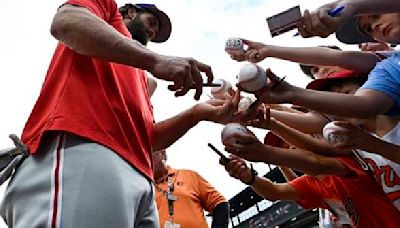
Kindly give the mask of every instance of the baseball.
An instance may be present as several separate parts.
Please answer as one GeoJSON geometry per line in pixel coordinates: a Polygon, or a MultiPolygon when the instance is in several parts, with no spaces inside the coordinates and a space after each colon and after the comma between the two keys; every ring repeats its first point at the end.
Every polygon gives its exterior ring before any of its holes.
{"type": "Polygon", "coordinates": [[[335,122],[331,122],[327,124],[326,124],[324,128],[323,129],[323,134],[324,138],[332,144],[335,144],[343,142],[347,140],[348,139],[347,136],[335,134],[332,132],[337,129],[343,129],[343,127],[338,126],[333,123],[335,122]]]}
{"type": "Polygon", "coordinates": [[[221,133],[221,139],[223,144],[228,143],[226,142],[233,143],[240,143],[236,138],[232,136],[234,133],[247,134],[248,134],[248,131],[246,127],[237,123],[228,123],[223,129],[221,133]]]}
{"type": "Polygon", "coordinates": [[[245,52],[244,48],[244,44],[242,40],[238,38],[231,38],[227,40],[225,44],[225,51],[230,54],[233,54],[239,52],[239,54],[241,54],[245,52]]]}
{"type": "Polygon", "coordinates": [[[239,102],[238,107],[238,111],[244,111],[248,109],[252,103],[256,101],[255,97],[243,97],[239,102]]]}
{"type": "Polygon", "coordinates": [[[265,70],[259,66],[255,64],[247,64],[243,66],[240,69],[238,76],[238,81],[241,87],[248,91],[253,92],[257,91],[264,87],[267,79],[265,70]]]}
{"type": "Polygon", "coordinates": [[[216,87],[212,87],[211,89],[211,93],[214,98],[219,99],[225,99],[226,92],[227,94],[230,88],[231,90],[232,86],[231,83],[223,79],[218,79],[214,81],[216,84],[220,84],[222,86],[216,87]]]}

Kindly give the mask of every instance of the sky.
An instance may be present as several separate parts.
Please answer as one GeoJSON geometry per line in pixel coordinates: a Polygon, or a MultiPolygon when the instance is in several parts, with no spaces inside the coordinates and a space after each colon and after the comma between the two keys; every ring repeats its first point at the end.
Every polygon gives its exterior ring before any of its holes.
{"type": "MultiPolygon", "coordinates": [[[[305,1],[283,0],[278,1],[266,0],[201,0],[180,0],[164,1],[146,1],[155,4],[170,16],[172,23],[172,33],[170,39],[162,44],[149,44],[148,48],[161,54],[188,57],[192,57],[211,66],[215,77],[225,79],[235,85],[236,75],[243,64],[233,61],[224,51],[224,45],[226,40],[231,37],[240,37],[269,44],[284,46],[295,46],[338,45],[342,47],[333,36],[326,39],[293,37],[295,30],[271,39],[265,18],[300,4],[302,10],[308,9],[312,10],[329,1],[325,0],[309,0],[305,1]]],[[[20,134],[38,96],[57,42],[49,33],[52,19],[57,9],[66,0],[38,1],[19,0],[21,1],[0,1],[0,21],[1,25],[0,46],[0,105],[1,109],[0,124],[0,148],[12,147],[12,142],[7,138],[10,133],[20,134]]],[[[218,156],[207,147],[207,143],[211,142],[218,148],[223,149],[219,134],[224,126],[212,123],[201,122],[192,129],[182,138],[167,149],[168,157],[168,163],[175,168],[190,169],[195,170],[207,180],[228,199],[247,187],[240,182],[230,177],[218,163],[218,156]]],[[[167,88],[168,83],[158,80],[158,87],[152,99],[155,118],[159,122],[193,106],[196,102],[193,98],[193,92],[184,97],[176,98],[167,88]]],[[[286,75],[289,82],[298,86],[305,86],[309,81],[299,68],[297,64],[275,59],[268,59],[258,64],[265,68],[270,68],[280,76],[286,75]]],[[[255,169],[261,174],[265,174],[268,170],[267,165],[263,164],[255,164],[255,169]]],[[[261,140],[267,132],[264,130],[254,130],[261,140]]],[[[117,5],[122,5],[131,1],[117,0],[117,5]]],[[[0,197],[2,197],[5,185],[0,187],[0,197]]],[[[199,102],[207,101],[207,96],[203,95],[199,102]]],[[[205,89],[205,94],[210,94],[209,90],[205,89]]],[[[0,221],[0,228],[5,226],[0,221]]]]}

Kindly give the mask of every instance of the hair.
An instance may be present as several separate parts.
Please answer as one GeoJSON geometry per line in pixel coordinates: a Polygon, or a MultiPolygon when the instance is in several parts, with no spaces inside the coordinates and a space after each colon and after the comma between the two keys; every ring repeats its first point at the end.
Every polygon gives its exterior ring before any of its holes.
{"type": "MultiPolygon", "coordinates": [[[[300,64],[299,65],[303,73],[309,77],[313,79],[315,79],[315,78],[312,73],[311,70],[313,66],[310,65],[300,64]]],[[[341,48],[335,45],[329,45],[327,46],[317,46],[319,47],[323,47],[332,49],[337,50],[342,50],[341,48]]]]}
{"type": "Polygon", "coordinates": [[[137,8],[132,4],[128,3],[123,6],[119,8],[119,11],[123,18],[128,14],[128,10],[132,8],[137,8]]]}
{"type": "Polygon", "coordinates": [[[336,86],[341,86],[346,83],[350,83],[358,85],[360,87],[366,82],[368,77],[364,76],[357,76],[353,77],[343,78],[338,78],[329,83],[320,90],[327,91],[332,91],[332,88],[336,86]]]}

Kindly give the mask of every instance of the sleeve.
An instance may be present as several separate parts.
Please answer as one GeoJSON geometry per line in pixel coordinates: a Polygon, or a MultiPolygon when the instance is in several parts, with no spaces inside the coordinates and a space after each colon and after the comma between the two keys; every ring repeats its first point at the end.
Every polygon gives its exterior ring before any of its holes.
{"type": "Polygon", "coordinates": [[[111,21],[118,11],[118,9],[117,5],[114,0],[69,0],[64,4],[69,4],[78,6],[86,8],[92,12],[92,13],[101,18],[107,22],[111,21]]]}
{"type": "Polygon", "coordinates": [[[196,179],[197,184],[199,192],[200,201],[204,209],[209,212],[212,213],[215,207],[219,204],[223,202],[227,202],[227,200],[223,197],[224,196],[220,193],[210,184],[202,177],[196,172],[193,172],[193,178],[196,179]]]}
{"type": "Polygon", "coordinates": [[[302,176],[297,178],[287,183],[290,185],[297,191],[300,196],[300,200],[296,201],[296,203],[306,209],[317,208],[323,208],[324,206],[323,196],[324,194],[324,188],[319,180],[314,177],[308,176],[309,175],[304,175],[302,176]]]}
{"type": "Polygon", "coordinates": [[[367,82],[359,89],[368,89],[377,91],[382,93],[388,96],[396,102],[396,106],[385,115],[394,116],[400,114],[400,54],[397,53],[385,60],[384,60],[377,64],[375,68],[370,72],[367,82]]]}

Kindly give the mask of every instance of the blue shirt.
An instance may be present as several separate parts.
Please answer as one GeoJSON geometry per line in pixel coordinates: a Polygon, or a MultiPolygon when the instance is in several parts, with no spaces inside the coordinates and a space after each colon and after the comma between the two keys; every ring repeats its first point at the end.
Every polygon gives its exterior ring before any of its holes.
{"type": "Polygon", "coordinates": [[[395,52],[392,56],[378,63],[375,67],[370,73],[367,82],[360,89],[369,89],[377,91],[382,93],[392,98],[396,105],[387,113],[385,115],[395,116],[400,114],[400,52],[395,52]]]}

